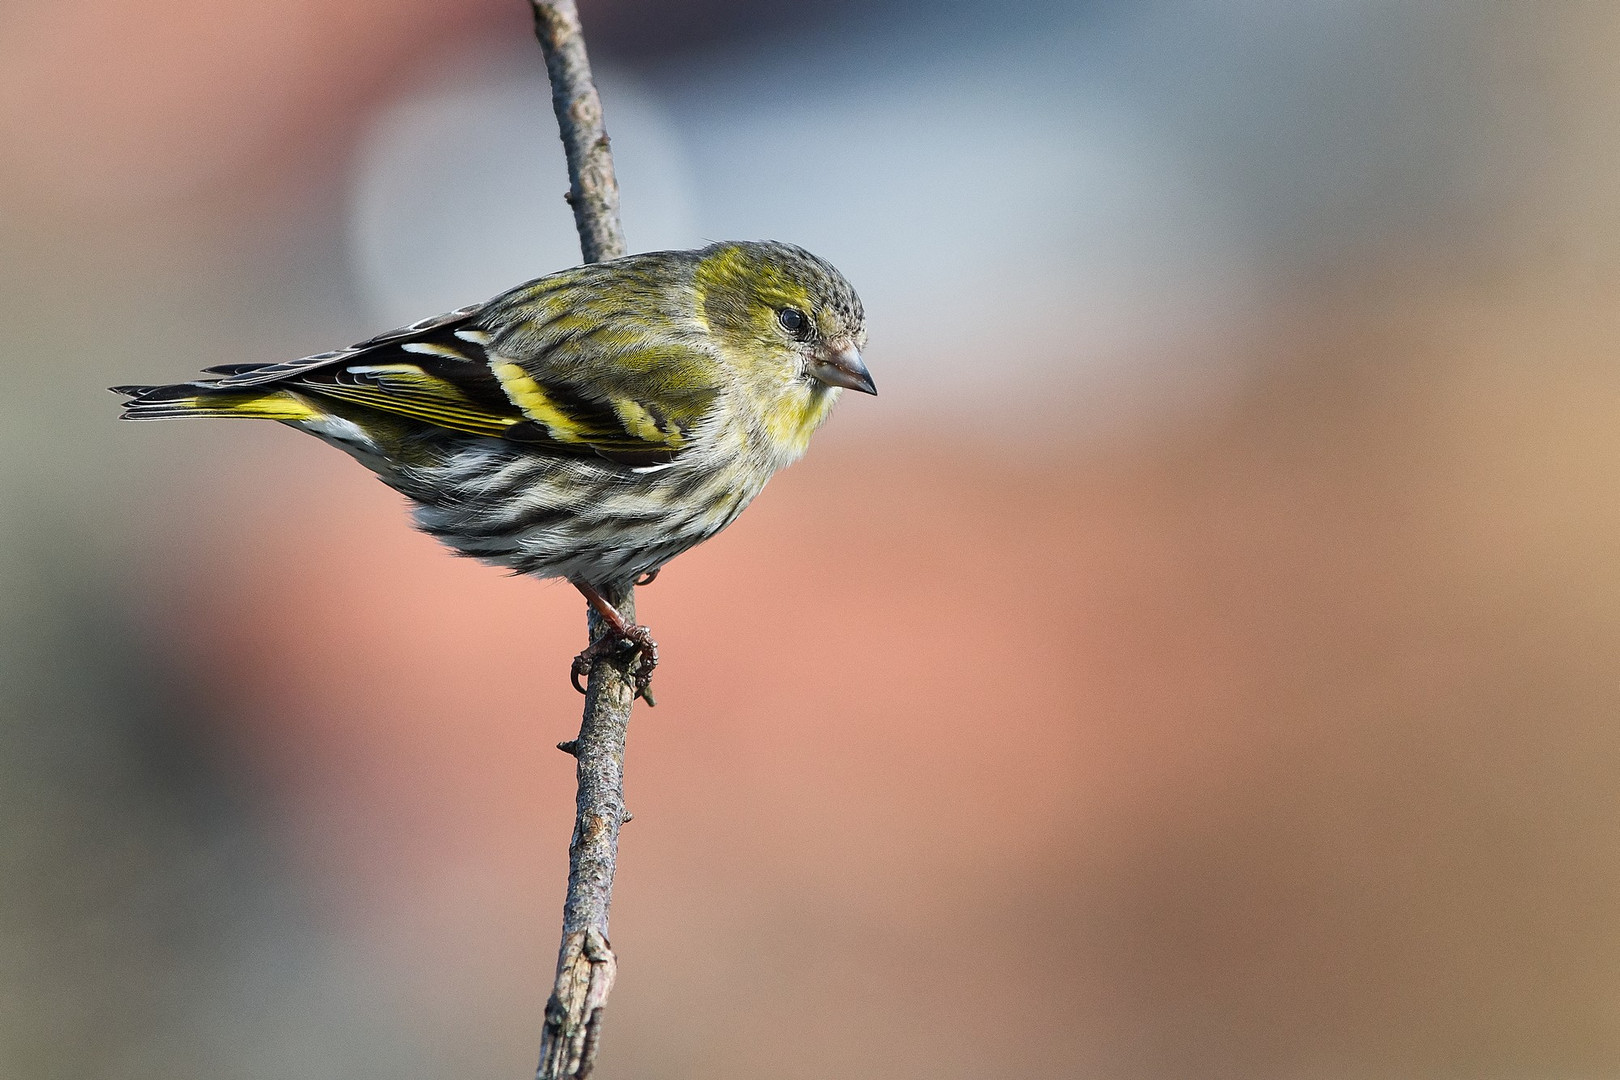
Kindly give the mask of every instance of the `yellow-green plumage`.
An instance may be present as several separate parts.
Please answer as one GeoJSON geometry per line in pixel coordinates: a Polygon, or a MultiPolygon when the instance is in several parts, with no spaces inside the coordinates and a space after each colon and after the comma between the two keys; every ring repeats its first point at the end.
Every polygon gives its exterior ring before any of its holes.
{"type": "Polygon", "coordinates": [[[843,387],[874,392],[858,353],[865,342],[864,314],[854,291],[832,266],[793,246],[767,242],[717,244],[700,251],[652,253],[574,268],[527,283],[488,302],[419,323],[346,349],[287,363],[211,368],[217,379],[170,386],[127,387],[126,419],[221,416],[276,419],[342,447],[413,501],[418,524],[459,552],[522,572],[600,586],[646,573],[729,524],[775,472],[801,455],[843,387]]]}

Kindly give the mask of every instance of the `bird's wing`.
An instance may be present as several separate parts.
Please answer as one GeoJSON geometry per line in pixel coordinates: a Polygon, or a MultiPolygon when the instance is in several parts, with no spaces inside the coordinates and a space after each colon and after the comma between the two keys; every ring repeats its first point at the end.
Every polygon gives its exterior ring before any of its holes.
{"type": "Polygon", "coordinates": [[[320,353],[289,361],[267,364],[230,364],[207,368],[207,372],[224,376],[215,384],[223,388],[246,388],[268,384],[306,373],[344,364],[368,353],[402,346],[414,340],[429,341],[449,333],[466,324],[483,309],[485,305],[472,305],[384,333],[344,349],[320,353]]]}
{"type": "Polygon", "coordinates": [[[489,368],[507,397],[528,420],[507,437],[537,437],[571,445],[585,444],[612,460],[643,467],[667,464],[692,443],[705,419],[713,413],[725,377],[705,325],[693,315],[693,291],[680,287],[678,253],[658,253],[621,260],[613,266],[589,265],[523,286],[492,302],[480,321],[490,335],[487,345],[489,368]]]}
{"type": "Polygon", "coordinates": [[[617,297],[617,281],[576,270],[531,283],[487,304],[466,308],[372,338],[348,349],[266,366],[232,365],[215,369],[218,389],[248,389],[276,384],[398,415],[450,430],[500,438],[556,452],[597,456],[633,468],[652,468],[675,462],[718,397],[720,368],[695,329],[671,333],[670,313],[654,312],[652,320],[627,318],[621,303],[640,313],[646,310],[647,296],[617,297]],[[625,327],[659,326],[658,334],[625,327]]]}

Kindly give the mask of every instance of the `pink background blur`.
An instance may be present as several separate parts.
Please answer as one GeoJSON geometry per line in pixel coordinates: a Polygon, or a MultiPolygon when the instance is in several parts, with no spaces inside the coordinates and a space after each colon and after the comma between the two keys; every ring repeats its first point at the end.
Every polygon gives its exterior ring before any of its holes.
{"type": "MultiPolygon", "coordinates": [[[[728,533],[673,563],[640,602],[663,647],[658,709],[635,714],[612,939],[621,959],[599,1076],[653,1078],[1620,1077],[1620,78],[1620,15],[1601,5],[1044,3],[608,1],[583,9],[621,159],[632,248],[762,234],[805,244],[842,267],[868,300],[878,398],[846,401],[816,444],[728,533]]],[[[21,1077],[411,1077],[527,1075],[554,960],[573,800],[572,760],[551,748],[579,723],[566,665],[584,638],[578,596],[450,557],[408,527],[398,499],[341,455],[274,425],[116,425],[110,383],[183,379],[210,363],[286,358],[339,345],[570,263],[571,221],[524,5],[356,0],[240,6],[157,0],[12,1],[0,22],[0,298],[5,323],[0,525],[0,1074],[21,1077]]]]}

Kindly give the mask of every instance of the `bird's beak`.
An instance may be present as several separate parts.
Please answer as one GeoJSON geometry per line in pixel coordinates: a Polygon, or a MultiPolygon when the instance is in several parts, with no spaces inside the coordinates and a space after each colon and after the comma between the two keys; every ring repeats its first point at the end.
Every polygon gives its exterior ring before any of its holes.
{"type": "Polygon", "coordinates": [[[876,395],[875,385],[858,351],[853,345],[847,344],[839,348],[830,349],[810,362],[808,369],[811,376],[826,385],[846,388],[869,394],[876,395]]]}

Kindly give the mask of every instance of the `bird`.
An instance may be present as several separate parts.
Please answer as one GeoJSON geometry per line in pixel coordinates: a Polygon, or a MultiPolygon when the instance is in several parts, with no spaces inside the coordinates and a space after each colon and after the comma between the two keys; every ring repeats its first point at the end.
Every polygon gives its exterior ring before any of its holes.
{"type": "Polygon", "coordinates": [[[877,394],[862,354],[867,336],[863,303],[834,266],[800,247],[775,241],[727,241],[692,250],[648,252],[576,266],[519,285],[491,299],[375,336],[350,347],[278,363],[233,363],[204,369],[209,377],[176,384],[113,386],[125,399],[121,419],[138,421],[187,417],[264,418],[304,431],[348,453],[408,500],[416,526],[457,553],[526,576],[567,579],[604,621],[608,632],[575,658],[570,677],[578,690],[595,661],[615,649],[635,649],[635,692],[647,699],[658,650],[649,630],[626,619],[603,593],[619,583],[648,583],[669,560],[727,528],[779,470],[798,460],[844,390],[877,394]]]}

